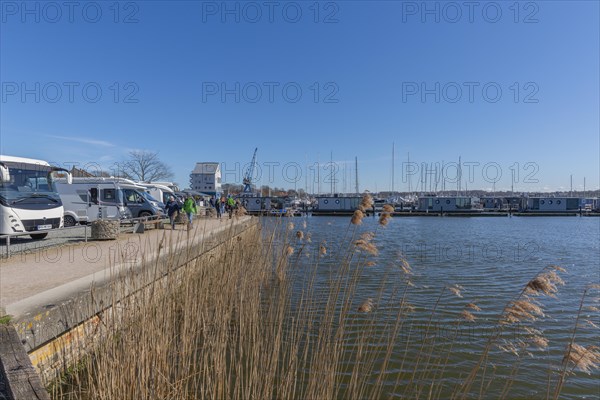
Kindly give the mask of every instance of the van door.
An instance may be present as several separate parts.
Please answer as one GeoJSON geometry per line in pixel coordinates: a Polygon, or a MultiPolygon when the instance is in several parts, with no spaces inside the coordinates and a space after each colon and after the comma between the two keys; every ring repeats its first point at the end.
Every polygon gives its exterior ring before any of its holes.
{"type": "Polygon", "coordinates": [[[99,189],[96,187],[92,187],[88,189],[87,197],[88,195],[87,222],[92,222],[102,217],[99,202],[99,189]]]}
{"type": "Polygon", "coordinates": [[[102,218],[116,219],[120,219],[119,204],[118,193],[116,188],[106,188],[101,190],[101,212],[102,218]]]}

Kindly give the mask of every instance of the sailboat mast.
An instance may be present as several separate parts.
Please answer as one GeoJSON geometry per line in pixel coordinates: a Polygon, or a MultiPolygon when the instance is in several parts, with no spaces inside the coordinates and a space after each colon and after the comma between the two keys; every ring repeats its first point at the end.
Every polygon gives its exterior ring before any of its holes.
{"type": "Polygon", "coordinates": [[[358,172],[358,165],[357,158],[355,155],[355,189],[357,196],[360,192],[359,191],[358,172]]]}
{"type": "Polygon", "coordinates": [[[395,160],[395,153],[394,155],[395,148],[395,144],[393,141],[392,146],[392,170],[391,176],[392,178],[391,187],[392,197],[394,193],[394,184],[395,160]]]}
{"type": "MultiPolygon", "coordinates": [[[[408,174],[408,192],[411,193],[412,193],[411,182],[411,175],[413,174],[408,174]]],[[[407,168],[410,168],[410,154],[408,151],[407,156],[407,168]]]]}
{"type": "Polygon", "coordinates": [[[330,157],[331,177],[331,185],[330,183],[331,191],[331,192],[332,197],[335,192],[335,170],[334,166],[333,161],[332,151],[330,151],[330,157]]]}

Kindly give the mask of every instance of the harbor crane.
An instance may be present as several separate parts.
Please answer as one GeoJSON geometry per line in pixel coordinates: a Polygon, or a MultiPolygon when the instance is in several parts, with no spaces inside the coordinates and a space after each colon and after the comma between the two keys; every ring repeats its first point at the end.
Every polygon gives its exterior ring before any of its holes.
{"type": "Polygon", "coordinates": [[[245,193],[251,193],[252,191],[252,178],[254,170],[256,164],[256,160],[257,148],[255,148],[253,156],[249,166],[243,178],[243,186],[244,184],[243,191],[245,193]]]}

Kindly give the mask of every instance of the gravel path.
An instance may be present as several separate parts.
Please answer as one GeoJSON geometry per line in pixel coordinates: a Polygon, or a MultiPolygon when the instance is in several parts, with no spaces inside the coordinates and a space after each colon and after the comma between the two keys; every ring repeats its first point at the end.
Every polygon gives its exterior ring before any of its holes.
{"type": "MultiPolygon", "coordinates": [[[[78,226],[74,227],[49,231],[46,238],[39,240],[35,240],[28,236],[22,236],[12,237],[10,240],[10,253],[12,255],[28,251],[32,251],[45,248],[68,244],[71,244],[85,241],[85,233],[86,227],[82,226],[78,226]]],[[[6,239],[0,239],[0,258],[6,258],[7,248],[7,243],[6,239]]],[[[87,226],[88,236],[90,233],[90,228],[87,226]]]]}

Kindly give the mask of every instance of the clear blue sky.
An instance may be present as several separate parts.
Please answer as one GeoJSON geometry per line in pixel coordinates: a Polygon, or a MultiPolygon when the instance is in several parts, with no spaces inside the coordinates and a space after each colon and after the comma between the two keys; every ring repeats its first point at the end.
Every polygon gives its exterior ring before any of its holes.
{"type": "MultiPolygon", "coordinates": [[[[50,160],[58,163],[99,164],[106,168],[135,149],[159,151],[161,159],[173,167],[176,181],[185,188],[196,161],[224,162],[226,182],[242,183],[240,171],[250,160],[256,146],[262,174],[258,183],[294,188],[305,188],[318,190],[313,171],[305,165],[333,161],[338,165],[336,191],[354,189],[354,157],[358,157],[360,190],[387,190],[391,189],[392,146],[395,142],[395,190],[408,190],[408,175],[412,172],[411,189],[418,189],[422,163],[435,164],[463,161],[463,187],[494,189],[510,189],[513,176],[515,191],[569,189],[572,174],[574,189],[595,189],[600,186],[599,66],[599,1],[548,1],[526,2],[479,2],[471,9],[463,2],[347,1],[330,2],[240,2],[214,2],[187,1],[79,2],[71,9],[62,2],[1,2],[0,71],[3,92],[0,101],[1,153],[50,160]],[[406,167],[408,152],[416,167],[406,167]]],[[[319,173],[322,193],[331,191],[330,168],[319,173]]],[[[454,166],[446,166],[446,188],[456,188],[454,166]]],[[[431,176],[425,189],[433,186],[431,176]]]]}

